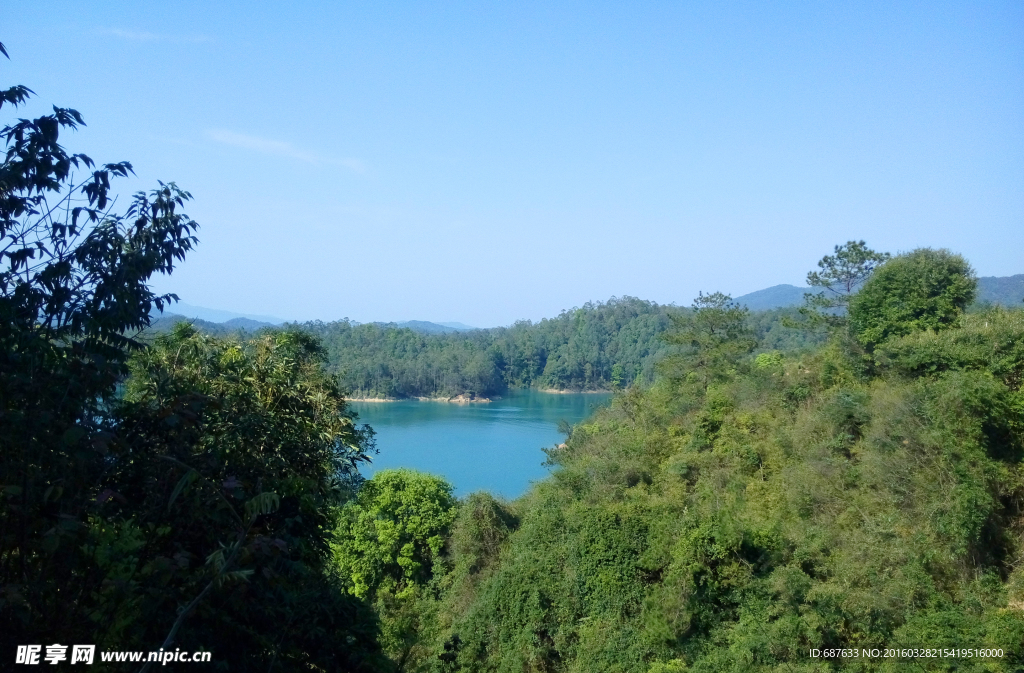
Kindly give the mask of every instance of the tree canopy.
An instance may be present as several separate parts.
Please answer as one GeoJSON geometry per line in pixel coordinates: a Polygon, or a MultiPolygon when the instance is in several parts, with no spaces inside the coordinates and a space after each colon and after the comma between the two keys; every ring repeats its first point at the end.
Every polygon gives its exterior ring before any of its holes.
{"type": "Polygon", "coordinates": [[[948,251],[923,248],[893,258],[880,267],[865,283],[863,287],[850,302],[849,309],[852,327],[858,339],[870,348],[894,336],[901,336],[920,330],[942,330],[953,326],[976,295],[977,279],[969,263],[961,256],[948,251]]]}
{"type": "MultiPolygon", "coordinates": [[[[749,319],[722,294],[711,294],[674,319],[664,373],[651,385],[619,390],[610,406],[572,429],[565,444],[547,452],[553,475],[510,504],[477,493],[463,500],[429,580],[401,612],[378,605],[382,621],[405,625],[409,645],[391,658],[402,670],[438,673],[495,671],[602,671],[626,673],[810,670],[936,670],[1017,671],[1024,665],[1024,424],[1021,384],[1024,370],[1024,311],[990,308],[945,319],[933,307],[910,319],[896,312],[893,330],[868,353],[845,329],[832,329],[827,341],[812,348],[753,348],[749,319]],[[970,648],[1000,653],[967,658],[862,657],[863,651],[922,647],[970,648]],[[858,651],[858,657],[809,656],[812,649],[858,651]]],[[[901,268],[902,255],[874,270],[850,296],[850,331],[858,328],[856,304],[888,268],[901,268]]],[[[954,281],[937,287],[957,287],[966,265],[952,265],[954,281]]]]}
{"type": "Polygon", "coordinates": [[[400,470],[383,470],[362,485],[356,498],[345,506],[338,531],[335,556],[349,592],[371,602],[381,620],[381,643],[398,671],[405,671],[408,664],[431,657],[431,636],[436,634],[436,621],[432,613],[431,592],[437,590],[436,581],[445,574],[443,550],[457,514],[457,504],[450,484],[438,477],[404,469],[400,470]]]}
{"type": "Polygon", "coordinates": [[[871,276],[876,268],[890,259],[890,253],[877,252],[867,247],[865,241],[849,241],[845,244],[835,246],[834,255],[827,255],[818,262],[819,271],[807,272],[807,282],[810,287],[822,288],[818,293],[805,293],[805,306],[802,313],[810,318],[812,324],[822,323],[829,326],[835,327],[845,324],[847,312],[851,301],[860,288],[871,276]]]}
{"type": "Polygon", "coordinates": [[[675,329],[668,331],[663,338],[667,343],[683,347],[676,357],[670,359],[668,363],[681,363],[683,375],[699,383],[705,393],[712,382],[730,374],[743,356],[755,348],[757,342],[747,321],[749,310],[736,304],[729,295],[717,292],[706,295],[702,293],[694,301],[690,312],[669,314],[675,329]]]}
{"type": "MultiPolygon", "coordinates": [[[[155,294],[148,284],[155,273],[169,274],[195,244],[197,224],[181,211],[191,197],[172,183],[135,195],[123,211],[116,210],[111,181],[132,174],[127,161],[98,167],[86,155],[70,153],[60,144],[62,133],[85,125],[78,111],[56,107],[51,115],[14,121],[0,130],[6,149],[0,175],[0,648],[11,657],[19,644],[93,643],[101,650],[206,650],[216,653],[220,664],[242,670],[379,670],[387,664],[380,651],[376,618],[364,602],[347,594],[329,551],[342,506],[358,483],[357,467],[372,448],[372,433],[355,425],[334,379],[324,371],[324,351],[313,336],[292,331],[263,335],[247,341],[214,339],[183,325],[148,346],[136,337],[174,296],[155,294]]],[[[32,91],[20,85],[0,92],[0,107],[22,105],[32,91]]]]}
{"type": "MultiPolygon", "coordinates": [[[[0,171],[0,445],[0,630],[3,641],[39,642],[42,633],[61,633],[63,638],[89,630],[97,618],[81,602],[97,587],[99,568],[82,554],[93,532],[99,497],[98,483],[109,470],[117,440],[117,424],[110,412],[131,351],[140,347],[130,334],[148,324],[148,314],[174,297],[154,295],[147,283],[155,273],[169,273],[195,243],[196,223],[180,211],[190,195],[171,184],[135,196],[124,212],[114,212],[111,179],[131,174],[127,161],[98,167],[84,154],[69,153],[60,143],[62,132],[85,125],[81,115],[73,109],[55,107],[52,114],[14,121],[0,130],[6,149],[0,171]],[[85,171],[85,177],[73,182],[75,168],[85,171]]],[[[14,86],[0,93],[0,105],[21,106],[32,93],[26,86],[14,86]]]]}

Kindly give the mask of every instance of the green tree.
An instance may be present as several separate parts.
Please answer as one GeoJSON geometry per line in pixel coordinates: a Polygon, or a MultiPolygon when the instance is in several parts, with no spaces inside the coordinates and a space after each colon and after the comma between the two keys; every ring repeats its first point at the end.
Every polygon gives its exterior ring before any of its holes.
{"type": "Polygon", "coordinates": [[[383,646],[400,671],[424,657],[422,650],[431,646],[429,635],[436,625],[427,619],[432,602],[424,590],[436,577],[442,575],[442,550],[457,513],[457,504],[452,494],[452,486],[440,478],[406,469],[381,471],[361,486],[355,499],[345,506],[338,532],[335,552],[338,565],[351,593],[372,602],[381,620],[383,646]]]}
{"type": "Polygon", "coordinates": [[[845,244],[835,246],[834,255],[827,255],[818,262],[819,271],[812,271],[807,274],[807,284],[812,287],[823,288],[819,293],[805,293],[805,305],[801,311],[814,325],[823,324],[834,327],[845,323],[847,310],[854,295],[878,267],[890,259],[889,253],[880,253],[869,249],[864,241],[849,241],[845,244]]]}
{"type": "Polygon", "coordinates": [[[938,250],[923,248],[893,258],[878,269],[851,301],[849,307],[851,326],[858,340],[867,348],[873,348],[891,337],[905,335],[918,330],[940,330],[954,326],[966,308],[976,297],[977,279],[969,263],[961,256],[944,249],[938,250]]]}
{"type": "Polygon", "coordinates": [[[670,344],[682,346],[682,352],[666,360],[667,367],[675,369],[688,379],[699,383],[705,392],[713,381],[727,377],[736,367],[741,357],[752,351],[757,343],[747,323],[749,309],[733,302],[731,296],[718,292],[707,295],[700,293],[687,313],[669,314],[675,329],[666,332],[663,338],[670,344]]]}
{"type": "Polygon", "coordinates": [[[936,331],[918,331],[900,338],[891,339],[877,347],[873,355],[880,364],[906,375],[922,375],[959,370],[978,370],[988,372],[1012,390],[1020,390],[1024,385],[1024,311],[1007,309],[997,306],[975,313],[965,314],[955,329],[936,331]]]}
{"type": "MultiPolygon", "coordinates": [[[[0,649],[11,652],[16,643],[60,641],[90,642],[96,622],[111,616],[89,615],[88,599],[97,586],[99,569],[83,554],[99,507],[97,484],[109,470],[119,430],[109,411],[130,352],[141,347],[132,335],[149,323],[150,310],[163,308],[175,296],[154,294],[147,283],[155,273],[168,274],[194,245],[196,223],[180,211],[190,196],[172,183],[133,197],[124,212],[114,212],[111,180],[133,172],[128,161],[97,167],[87,155],[70,153],[60,144],[62,133],[85,125],[81,115],[73,109],[55,107],[50,115],[14,121],[0,130],[6,149],[0,172],[0,543],[0,649]]],[[[21,85],[0,91],[0,106],[21,106],[33,92],[21,85]]]]}
{"type": "Polygon", "coordinates": [[[613,364],[611,375],[611,384],[613,389],[617,390],[621,389],[624,375],[624,371],[623,366],[619,363],[613,364]]]}
{"type": "MultiPolygon", "coordinates": [[[[224,340],[202,335],[183,323],[135,357],[119,411],[124,445],[101,486],[120,494],[128,504],[111,497],[100,511],[106,526],[135,533],[142,546],[120,552],[133,572],[124,574],[114,567],[103,580],[120,589],[110,591],[103,606],[128,623],[119,637],[141,643],[205,645],[234,666],[259,667],[272,660],[282,671],[341,662],[353,670],[371,669],[377,648],[373,617],[359,601],[347,596],[340,578],[336,575],[330,546],[343,504],[358,483],[357,465],[366,459],[371,435],[356,426],[334,381],[323,372],[323,351],[313,336],[287,331],[261,335],[247,341],[224,340]]],[[[96,539],[93,554],[103,555],[105,539],[96,539]]]]}
{"type": "MultiPolygon", "coordinates": [[[[180,211],[191,197],[171,183],[133,197],[125,211],[115,213],[111,181],[133,171],[127,161],[95,169],[90,158],[64,150],[59,135],[85,124],[77,111],[56,107],[51,115],[15,121],[0,131],[7,148],[0,171],[0,650],[8,653],[25,643],[94,643],[102,649],[156,650],[160,645],[209,650],[241,670],[371,669],[379,655],[374,618],[363,603],[347,595],[332,568],[328,542],[370,437],[355,428],[334,382],[321,371],[323,352],[309,335],[282,333],[247,343],[214,341],[183,327],[148,348],[136,338],[152,314],[177,297],[152,293],[148,283],[155,273],[169,273],[195,244],[196,223],[180,211]]],[[[20,85],[0,92],[0,105],[22,105],[32,92],[20,85]]]]}

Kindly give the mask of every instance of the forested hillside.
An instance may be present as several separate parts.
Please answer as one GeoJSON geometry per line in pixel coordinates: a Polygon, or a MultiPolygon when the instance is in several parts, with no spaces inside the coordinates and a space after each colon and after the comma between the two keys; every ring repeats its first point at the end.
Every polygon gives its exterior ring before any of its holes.
{"type": "Polygon", "coordinates": [[[1024,661],[1024,311],[1000,309],[965,313],[976,289],[969,265],[945,251],[921,250],[861,267],[868,279],[860,291],[832,299],[849,307],[848,316],[806,310],[808,324],[829,324],[830,340],[812,351],[760,351],[742,312],[720,295],[707,296],[668,330],[674,349],[665,359],[654,386],[621,391],[611,406],[574,428],[565,445],[548,453],[555,474],[515,502],[501,502],[482,492],[455,503],[444,480],[406,471],[383,471],[347,506],[336,553],[351,592],[370,601],[381,618],[384,648],[400,671],[677,673],[683,671],[1020,671],[1024,661]],[[862,658],[865,648],[970,648],[995,652],[986,658],[862,658]],[[809,657],[811,649],[833,651],[823,659],[809,657]]]}
{"type": "MultiPolygon", "coordinates": [[[[471,330],[448,328],[420,328],[417,324],[355,323],[347,321],[302,323],[298,327],[320,338],[327,349],[329,370],[340,378],[343,388],[354,398],[449,397],[469,392],[485,396],[501,395],[506,389],[528,387],[564,390],[606,390],[627,385],[636,380],[651,384],[657,364],[668,351],[662,337],[674,314],[684,314],[688,309],[626,297],[588,303],[539,322],[521,321],[509,327],[471,330]]],[[[825,335],[822,331],[794,330],[790,325],[800,316],[797,307],[750,311],[746,319],[762,350],[794,349],[821,343],[825,335]]],[[[992,302],[1006,304],[1018,295],[1021,276],[980,279],[977,300],[970,310],[982,310],[992,302]]],[[[228,336],[280,328],[241,319],[221,323],[193,320],[188,321],[205,334],[228,336]]],[[[773,305],[780,291],[790,305],[796,296],[802,297],[808,288],[781,286],[736,299],[741,305],[773,305]]],[[[171,316],[156,319],[149,332],[168,331],[183,318],[171,316]]]]}
{"type": "MultiPolygon", "coordinates": [[[[390,323],[312,322],[289,326],[317,336],[326,348],[329,371],[338,376],[343,388],[354,398],[449,397],[469,392],[487,396],[503,394],[508,388],[533,388],[568,390],[605,390],[626,386],[637,380],[646,385],[653,381],[656,365],[668,350],[661,336],[671,323],[671,314],[683,314],[689,309],[626,297],[588,303],[539,322],[521,321],[509,327],[439,332],[390,323]]],[[[763,349],[794,348],[821,342],[824,333],[793,330],[784,323],[799,316],[794,308],[749,313],[747,320],[763,349]]],[[[287,329],[240,319],[217,323],[171,315],[155,319],[144,335],[145,340],[172,330],[177,323],[186,322],[205,334],[237,337],[263,330],[271,331],[287,329]]]]}
{"type": "MultiPolygon", "coordinates": [[[[330,370],[339,376],[343,386],[353,397],[425,397],[450,396],[469,391],[484,395],[497,395],[509,388],[529,387],[580,390],[610,389],[625,386],[637,380],[645,384],[652,382],[657,364],[668,350],[661,336],[671,323],[670,315],[687,310],[626,297],[588,304],[537,323],[522,320],[512,326],[432,335],[392,325],[312,322],[299,327],[321,339],[327,351],[330,370]]],[[[766,348],[791,347],[820,340],[822,336],[785,328],[781,319],[796,316],[796,310],[753,313],[748,320],[766,348]]]]}
{"type": "Polygon", "coordinates": [[[1007,277],[985,277],[979,278],[979,288],[978,298],[981,303],[996,304],[1009,307],[1018,306],[1024,301],[1024,273],[1007,277]]]}
{"type": "Polygon", "coordinates": [[[591,303],[535,324],[524,320],[510,327],[441,334],[425,334],[397,326],[355,325],[346,322],[302,324],[301,328],[320,337],[327,350],[331,369],[339,374],[344,386],[356,396],[404,397],[411,396],[445,396],[471,391],[484,395],[499,394],[508,387],[567,388],[585,390],[605,388],[653,374],[653,365],[665,346],[656,338],[668,325],[665,306],[628,297],[603,303],[591,303]]]}

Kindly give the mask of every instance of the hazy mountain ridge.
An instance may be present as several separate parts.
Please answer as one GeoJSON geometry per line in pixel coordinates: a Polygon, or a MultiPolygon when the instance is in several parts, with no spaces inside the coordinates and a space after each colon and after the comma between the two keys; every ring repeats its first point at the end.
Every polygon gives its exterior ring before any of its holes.
{"type": "Polygon", "coordinates": [[[978,301],[1007,306],[1019,306],[1024,300],[1024,273],[1006,277],[985,277],[979,278],[979,292],[978,301]]]}
{"type": "MultiPolygon", "coordinates": [[[[200,330],[209,334],[221,335],[239,332],[254,332],[262,329],[283,327],[289,323],[274,323],[256,320],[246,317],[235,317],[222,321],[215,321],[172,312],[155,315],[149,330],[157,333],[168,331],[179,322],[190,322],[200,330]]],[[[399,322],[378,322],[372,323],[380,327],[406,328],[418,333],[428,335],[446,334],[472,331],[478,329],[461,323],[437,323],[426,321],[412,320],[399,322]]],[[[360,323],[351,322],[352,326],[360,323]]],[[[231,313],[225,311],[217,313],[231,313]]]]}
{"type": "Polygon", "coordinates": [[[257,314],[250,314],[193,305],[179,301],[167,307],[163,314],[152,313],[156,316],[162,315],[168,317],[175,315],[190,319],[197,319],[212,323],[226,323],[240,319],[263,324],[276,325],[284,324],[288,321],[277,317],[257,314]]]}
{"type": "MultiPolygon", "coordinates": [[[[788,284],[781,284],[753,292],[734,298],[737,303],[745,305],[752,311],[759,311],[798,306],[803,303],[805,293],[818,290],[807,287],[795,286],[788,284]]],[[[977,302],[1010,306],[1018,306],[1024,299],[1024,273],[1006,277],[979,277],[978,282],[978,291],[977,302]]]]}
{"type": "MultiPolygon", "coordinates": [[[[239,313],[217,309],[212,309],[179,302],[162,314],[155,314],[154,327],[160,324],[172,324],[181,320],[192,320],[206,331],[219,332],[225,330],[210,326],[226,327],[228,331],[242,330],[249,331],[286,324],[288,321],[273,317],[239,313]]],[[[811,292],[812,288],[787,284],[780,284],[735,297],[735,301],[754,311],[763,311],[798,306],[803,303],[805,293],[811,292]]],[[[978,293],[977,302],[1010,306],[1020,305],[1024,298],[1024,273],[1005,277],[979,277],[978,282],[978,293]]],[[[459,322],[435,322],[419,320],[385,322],[380,321],[373,323],[382,326],[392,325],[424,334],[441,334],[482,329],[459,322]]],[[[350,321],[354,325],[360,324],[350,321]]]]}
{"type": "Polygon", "coordinates": [[[221,335],[234,334],[240,332],[253,332],[266,328],[277,328],[281,325],[258,321],[242,317],[233,318],[223,322],[216,322],[167,312],[154,318],[147,332],[160,333],[170,331],[178,322],[189,322],[202,332],[213,335],[221,335]]]}
{"type": "Polygon", "coordinates": [[[811,288],[794,286],[787,284],[782,284],[749,293],[735,298],[736,302],[745,306],[753,311],[758,311],[795,306],[803,303],[804,293],[809,292],[811,288]]]}
{"type": "Polygon", "coordinates": [[[453,322],[445,323],[436,323],[428,321],[414,320],[409,320],[396,323],[376,323],[381,325],[392,324],[402,328],[408,328],[420,333],[431,334],[470,331],[478,328],[458,323],[453,322]]]}

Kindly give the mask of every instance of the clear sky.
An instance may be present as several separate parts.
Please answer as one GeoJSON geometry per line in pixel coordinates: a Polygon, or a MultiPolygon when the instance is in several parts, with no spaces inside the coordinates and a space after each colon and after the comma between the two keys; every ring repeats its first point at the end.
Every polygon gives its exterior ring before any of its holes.
{"type": "Polygon", "coordinates": [[[898,252],[923,246],[946,247],[968,256],[981,276],[1024,273],[1024,2],[1004,2],[526,2],[88,2],[5,0],[0,38],[12,57],[0,65],[0,85],[26,84],[39,94],[25,117],[57,104],[80,109],[89,124],[65,144],[100,161],[131,160],[139,177],[123,184],[127,193],[173,179],[196,197],[188,211],[200,224],[200,246],[172,276],[155,284],[192,304],[293,319],[434,320],[488,326],[556,315],[562,309],[620,294],[688,305],[699,290],[741,294],[780,283],[801,284],[807,271],[837,243],[860,238],[876,249],[898,252]]]}

